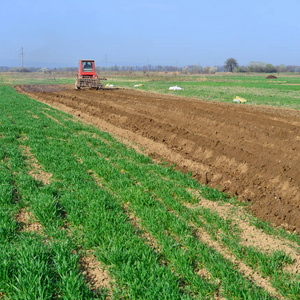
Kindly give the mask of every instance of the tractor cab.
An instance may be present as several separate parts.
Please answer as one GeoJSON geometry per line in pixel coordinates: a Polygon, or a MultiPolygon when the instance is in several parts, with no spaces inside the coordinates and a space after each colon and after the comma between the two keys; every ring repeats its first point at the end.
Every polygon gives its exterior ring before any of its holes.
{"type": "Polygon", "coordinates": [[[95,64],[94,60],[79,60],[79,65],[78,76],[81,77],[91,77],[96,78],[98,77],[95,70],[95,64]]]}

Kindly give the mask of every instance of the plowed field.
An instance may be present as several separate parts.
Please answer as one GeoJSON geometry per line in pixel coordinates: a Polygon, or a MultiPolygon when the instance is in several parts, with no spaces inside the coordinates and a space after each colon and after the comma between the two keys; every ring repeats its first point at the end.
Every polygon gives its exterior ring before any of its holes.
{"type": "Polygon", "coordinates": [[[23,85],[16,87],[17,91],[74,115],[128,141],[144,148],[147,154],[153,154],[155,158],[161,158],[171,163],[176,163],[179,169],[193,172],[194,177],[204,184],[219,188],[223,191],[236,196],[242,201],[250,202],[250,208],[256,216],[292,231],[300,232],[300,112],[295,110],[281,109],[268,107],[210,102],[123,89],[116,89],[96,91],[92,90],[74,90],[72,86],[23,85]]]}

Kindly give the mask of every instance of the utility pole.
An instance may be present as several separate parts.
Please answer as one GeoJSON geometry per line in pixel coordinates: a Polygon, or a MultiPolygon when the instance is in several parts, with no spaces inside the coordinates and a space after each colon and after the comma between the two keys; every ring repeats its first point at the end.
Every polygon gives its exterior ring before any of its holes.
{"type": "Polygon", "coordinates": [[[107,55],[105,55],[105,69],[107,72],[107,55]]]}
{"type": "Polygon", "coordinates": [[[148,73],[149,71],[150,65],[150,61],[148,56],[148,73]]]}
{"type": "Polygon", "coordinates": [[[21,52],[22,53],[18,54],[22,56],[22,72],[24,67],[23,60],[23,55],[24,57],[23,52],[23,47],[21,48],[21,52]]]}

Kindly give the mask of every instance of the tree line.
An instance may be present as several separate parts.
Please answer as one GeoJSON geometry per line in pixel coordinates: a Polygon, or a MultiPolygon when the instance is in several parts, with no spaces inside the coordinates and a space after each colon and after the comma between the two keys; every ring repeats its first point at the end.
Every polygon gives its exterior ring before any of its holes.
{"type": "Polygon", "coordinates": [[[230,72],[237,72],[235,73],[241,72],[241,73],[245,72],[266,73],[270,73],[291,72],[300,72],[300,66],[292,65],[284,66],[286,65],[282,64],[274,66],[273,64],[261,62],[262,61],[250,61],[248,65],[242,65],[240,66],[235,58],[230,58],[225,61],[224,68],[224,70],[230,72]]]}
{"type": "MultiPolygon", "coordinates": [[[[269,63],[265,63],[260,61],[250,61],[248,65],[239,65],[235,58],[230,58],[225,61],[224,65],[220,66],[202,66],[197,64],[189,65],[182,67],[175,66],[169,65],[165,66],[161,65],[152,66],[154,65],[134,66],[120,66],[116,65],[108,67],[101,67],[97,66],[96,69],[97,72],[109,71],[110,72],[154,72],[178,72],[184,74],[214,74],[217,72],[226,72],[243,73],[247,72],[262,73],[274,73],[289,72],[300,73],[300,66],[293,65],[289,65],[285,66],[284,64],[277,65],[275,66],[269,63]]],[[[76,67],[43,68],[30,67],[24,68],[8,67],[4,66],[0,66],[0,72],[77,72],[78,68],[76,67]]]]}

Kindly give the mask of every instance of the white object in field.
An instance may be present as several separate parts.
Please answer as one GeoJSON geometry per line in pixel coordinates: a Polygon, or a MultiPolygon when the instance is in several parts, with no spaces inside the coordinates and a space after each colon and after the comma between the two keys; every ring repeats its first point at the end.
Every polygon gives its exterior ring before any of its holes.
{"type": "Polygon", "coordinates": [[[170,87],[169,90],[183,90],[183,88],[179,87],[176,85],[177,86],[170,87]]]}
{"type": "Polygon", "coordinates": [[[105,87],[114,87],[114,85],[112,84],[106,84],[105,87]]]}
{"type": "Polygon", "coordinates": [[[134,87],[138,87],[145,86],[143,84],[135,84],[134,87]]]}

